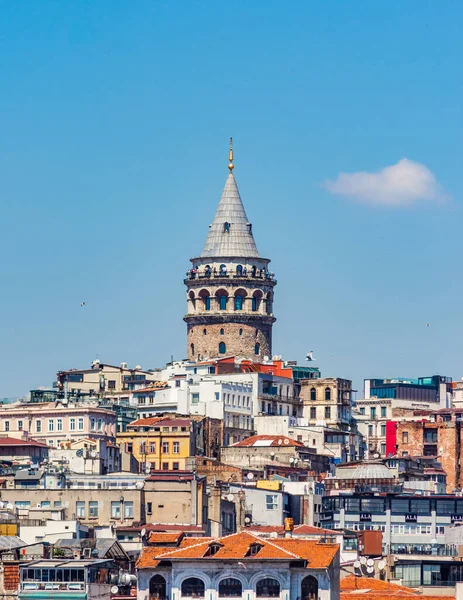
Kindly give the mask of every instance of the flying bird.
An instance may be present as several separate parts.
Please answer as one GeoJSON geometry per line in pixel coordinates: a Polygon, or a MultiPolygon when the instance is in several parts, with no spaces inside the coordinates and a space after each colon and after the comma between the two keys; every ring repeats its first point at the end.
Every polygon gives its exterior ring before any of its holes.
{"type": "Polygon", "coordinates": [[[87,303],[88,302],[84,301],[82,302],[81,302],[80,306],[82,307],[87,305],[87,303]]]}
{"type": "Polygon", "coordinates": [[[246,569],[246,567],[244,563],[242,562],[238,562],[237,564],[243,568],[246,569]]]}
{"type": "Polygon", "coordinates": [[[428,323],[427,322],[426,327],[430,327],[430,324],[428,323]]]}
{"type": "Polygon", "coordinates": [[[309,351],[306,356],[306,360],[310,362],[310,361],[314,361],[316,360],[313,355],[313,352],[315,351],[309,351]]]}

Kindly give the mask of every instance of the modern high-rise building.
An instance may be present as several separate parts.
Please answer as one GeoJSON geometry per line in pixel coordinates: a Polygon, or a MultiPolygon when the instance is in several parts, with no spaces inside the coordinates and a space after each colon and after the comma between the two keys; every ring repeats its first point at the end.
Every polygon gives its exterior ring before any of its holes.
{"type": "Polygon", "coordinates": [[[204,248],[200,256],[191,259],[192,267],[188,272],[186,278],[188,310],[184,319],[187,324],[188,359],[198,361],[228,355],[260,362],[266,357],[272,357],[272,326],[276,319],[273,314],[273,305],[275,278],[268,268],[270,260],[260,256],[254,238],[252,228],[245,211],[233,173],[233,150],[230,139],[229,174],[213,221],[210,227],[204,248]]]}

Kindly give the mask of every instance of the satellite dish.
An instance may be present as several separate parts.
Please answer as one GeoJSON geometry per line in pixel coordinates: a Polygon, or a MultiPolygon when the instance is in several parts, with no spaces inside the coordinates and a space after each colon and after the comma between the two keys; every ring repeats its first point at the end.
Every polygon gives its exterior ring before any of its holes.
{"type": "Polygon", "coordinates": [[[82,449],[78,449],[76,452],[76,456],[78,457],[82,457],[83,455],[83,451],[82,449]]]}
{"type": "Polygon", "coordinates": [[[380,560],[378,564],[378,567],[380,571],[384,570],[386,566],[386,562],[384,560],[380,560]]]}
{"type": "Polygon", "coordinates": [[[254,478],[254,474],[252,473],[248,473],[247,475],[247,479],[249,480],[253,480],[254,478]]]}
{"type": "Polygon", "coordinates": [[[278,441],[278,445],[282,445],[282,441],[280,438],[278,441]]]}
{"type": "Polygon", "coordinates": [[[291,464],[294,463],[294,459],[292,456],[289,460],[289,461],[291,464]]]}
{"type": "Polygon", "coordinates": [[[360,561],[356,560],[354,563],[354,568],[359,569],[360,569],[361,565],[360,561]]]}
{"type": "Polygon", "coordinates": [[[269,361],[269,357],[268,355],[264,355],[264,362],[268,362],[269,361]]]}
{"type": "Polygon", "coordinates": [[[367,568],[367,572],[369,573],[373,573],[374,571],[374,567],[370,566],[368,567],[367,568]]]}
{"type": "Polygon", "coordinates": [[[97,458],[97,452],[94,450],[92,450],[91,453],[91,457],[93,458],[97,458]]]}
{"type": "Polygon", "coordinates": [[[288,445],[289,444],[289,440],[287,439],[285,439],[284,442],[285,445],[288,445]]]}
{"type": "Polygon", "coordinates": [[[144,481],[137,481],[135,485],[136,489],[140,490],[144,488],[144,481]]]}
{"type": "Polygon", "coordinates": [[[368,567],[370,567],[374,565],[374,560],[370,558],[366,561],[368,562],[366,563],[368,567]]]}
{"type": "Polygon", "coordinates": [[[233,494],[228,494],[226,498],[229,502],[233,502],[234,498],[233,494]]]}
{"type": "Polygon", "coordinates": [[[367,560],[363,555],[360,559],[360,563],[363,565],[365,565],[367,562],[367,560]]]}
{"type": "Polygon", "coordinates": [[[110,588],[110,593],[114,595],[118,593],[119,591],[119,590],[118,586],[115,585],[110,588]]]}
{"type": "Polygon", "coordinates": [[[251,519],[249,517],[245,517],[245,523],[247,523],[247,524],[251,523],[251,519]]]}
{"type": "Polygon", "coordinates": [[[143,528],[140,533],[141,533],[141,537],[144,538],[146,535],[146,528],[143,528]]]}

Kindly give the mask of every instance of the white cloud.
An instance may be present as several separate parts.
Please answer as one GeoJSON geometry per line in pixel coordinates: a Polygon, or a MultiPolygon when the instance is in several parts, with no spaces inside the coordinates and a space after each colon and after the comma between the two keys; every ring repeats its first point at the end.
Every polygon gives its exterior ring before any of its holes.
{"type": "Polygon", "coordinates": [[[445,199],[443,192],[434,175],[425,165],[404,158],[395,164],[387,167],[378,172],[368,172],[340,173],[335,181],[325,181],[324,186],[333,194],[347,196],[373,205],[394,206],[400,206],[411,205],[421,200],[436,201],[441,201],[445,199]]]}

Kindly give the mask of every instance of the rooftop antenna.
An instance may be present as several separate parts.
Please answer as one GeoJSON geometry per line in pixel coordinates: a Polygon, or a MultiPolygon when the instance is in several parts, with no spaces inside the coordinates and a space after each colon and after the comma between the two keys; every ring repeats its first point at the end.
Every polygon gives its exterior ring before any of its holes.
{"type": "Polygon", "coordinates": [[[228,167],[230,171],[230,173],[232,173],[234,168],[233,159],[233,143],[232,138],[230,138],[229,157],[229,162],[228,167]]]}

